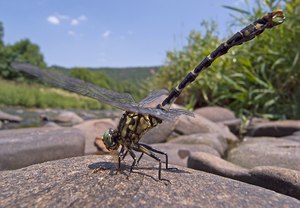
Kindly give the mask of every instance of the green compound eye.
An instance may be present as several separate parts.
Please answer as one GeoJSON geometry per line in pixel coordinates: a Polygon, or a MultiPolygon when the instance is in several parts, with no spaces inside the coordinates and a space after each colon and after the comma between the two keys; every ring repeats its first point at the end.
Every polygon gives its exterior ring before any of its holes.
{"type": "Polygon", "coordinates": [[[115,139],[117,138],[113,138],[114,132],[115,131],[117,130],[114,130],[110,128],[111,129],[109,129],[106,131],[104,133],[102,137],[103,142],[108,150],[113,150],[117,149],[119,145],[115,142],[115,139]]]}
{"type": "Polygon", "coordinates": [[[112,146],[112,133],[111,135],[112,130],[111,129],[107,129],[109,130],[105,131],[105,133],[104,133],[102,138],[103,142],[108,150],[110,149],[110,146],[112,146]]]}

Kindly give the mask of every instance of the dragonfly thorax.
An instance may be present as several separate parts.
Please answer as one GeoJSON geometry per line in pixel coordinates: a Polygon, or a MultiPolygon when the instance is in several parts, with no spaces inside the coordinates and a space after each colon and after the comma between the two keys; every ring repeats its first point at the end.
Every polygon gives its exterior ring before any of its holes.
{"type": "Polygon", "coordinates": [[[119,145],[120,138],[119,140],[120,135],[119,137],[119,131],[116,129],[109,128],[107,131],[106,130],[102,137],[103,142],[108,150],[116,150],[118,149],[120,144],[119,145]]]}

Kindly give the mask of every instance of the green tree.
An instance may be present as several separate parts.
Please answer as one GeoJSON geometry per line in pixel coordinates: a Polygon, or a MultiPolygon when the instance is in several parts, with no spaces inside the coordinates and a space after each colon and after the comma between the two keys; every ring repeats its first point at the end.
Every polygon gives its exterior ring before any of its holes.
{"type": "Polygon", "coordinates": [[[14,73],[10,72],[9,67],[10,60],[12,59],[13,55],[10,50],[5,45],[3,40],[4,34],[4,28],[2,22],[0,22],[0,77],[8,78],[9,77],[13,74],[16,75],[16,73],[14,73]]]}
{"type": "Polygon", "coordinates": [[[3,44],[4,30],[2,22],[0,20],[0,48],[3,44]]]}
{"type": "Polygon", "coordinates": [[[10,63],[16,61],[29,63],[36,66],[43,68],[47,67],[42,54],[43,53],[41,53],[38,45],[33,43],[28,39],[26,39],[19,41],[12,45],[5,45],[3,41],[4,33],[4,28],[2,23],[0,21],[0,77],[2,77],[6,79],[15,79],[19,77],[20,77],[19,73],[13,72],[15,71],[10,70],[10,63]]]}
{"type": "Polygon", "coordinates": [[[47,67],[46,66],[46,62],[45,64],[44,59],[43,54],[42,54],[38,45],[33,43],[28,39],[23,39],[8,47],[11,50],[15,57],[15,60],[32,64],[33,65],[43,68],[47,67]]]}
{"type": "Polygon", "coordinates": [[[70,71],[70,75],[79,79],[98,85],[98,86],[110,89],[112,89],[113,85],[112,86],[112,81],[105,73],[97,71],[92,71],[85,68],[81,68],[77,67],[78,68],[74,68],[70,71]]]}

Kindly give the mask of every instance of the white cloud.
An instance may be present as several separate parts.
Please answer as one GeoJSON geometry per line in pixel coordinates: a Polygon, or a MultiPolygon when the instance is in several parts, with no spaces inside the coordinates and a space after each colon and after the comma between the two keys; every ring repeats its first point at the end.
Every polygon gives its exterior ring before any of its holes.
{"type": "Polygon", "coordinates": [[[76,34],[75,31],[71,30],[69,30],[68,33],[68,35],[73,36],[77,35],[76,34]]]}
{"type": "Polygon", "coordinates": [[[74,26],[77,25],[83,21],[86,21],[87,19],[88,18],[84,15],[82,15],[77,18],[73,18],[70,23],[73,27],[74,26]]]}
{"type": "Polygon", "coordinates": [[[56,16],[49,16],[47,19],[47,20],[50,24],[59,25],[60,23],[60,19],[56,16]]]}
{"type": "Polygon", "coordinates": [[[106,30],[102,35],[103,38],[107,38],[111,35],[111,31],[110,30],[106,30]]]}
{"type": "Polygon", "coordinates": [[[79,24],[79,20],[75,19],[72,19],[70,24],[74,26],[79,24]]]}
{"type": "Polygon", "coordinates": [[[51,24],[58,25],[64,22],[69,24],[73,26],[79,25],[82,21],[86,21],[87,19],[88,18],[84,15],[81,15],[77,18],[71,18],[70,16],[66,15],[58,14],[54,14],[56,15],[52,15],[47,18],[47,21],[51,24]]]}

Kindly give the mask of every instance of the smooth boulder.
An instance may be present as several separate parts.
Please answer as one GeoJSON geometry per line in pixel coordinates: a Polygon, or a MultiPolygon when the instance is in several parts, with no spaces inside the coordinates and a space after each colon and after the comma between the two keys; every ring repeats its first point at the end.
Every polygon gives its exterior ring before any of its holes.
{"type": "Polygon", "coordinates": [[[202,116],[195,114],[195,117],[183,116],[179,118],[174,130],[176,132],[183,135],[187,135],[199,133],[218,133],[222,135],[227,141],[231,143],[235,143],[238,142],[238,138],[232,133],[230,131],[228,127],[224,125],[215,123],[202,116]]]}
{"type": "MultiPolygon", "coordinates": [[[[168,154],[170,164],[179,165],[185,167],[187,167],[187,160],[189,155],[193,152],[206,152],[214,155],[220,157],[219,153],[214,149],[211,147],[207,145],[197,144],[186,144],[166,143],[160,143],[158,144],[151,144],[151,147],[153,147],[159,150],[168,154]]],[[[165,161],[165,159],[164,155],[156,154],[163,160],[161,161],[165,161]]],[[[148,157],[151,161],[155,160],[149,157],[148,157]]]]}
{"type": "Polygon", "coordinates": [[[226,139],[221,135],[217,133],[200,133],[196,134],[186,135],[179,136],[175,138],[168,141],[168,143],[187,144],[198,144],[207,145],[217,150],[220,155],[223,156],[228,146],[226,139]]]}
{"type": "Polygon", "coordinates": [[[6,170],[22,168],[33,164],[70,157],[79,156],[84,155],[84,148],[85,142],[83,134],[80,130],[72,128],[29,128],[27,129],[3,130],[0,131],[0,170],[6,170]]]}
{"type": "Polygon", "coordinates": [[[214,122],[221,122],[223,121],[236,119],[236,117],[233,111],[229,110],[229,109],[217,106],[207,106],[209,107],[204,107],[196,109],[194,112],[194,114],[200,115],[214,122]]]}
{"type": "Polygon", "coordinates": [[[91,156],[78,157],[48,162],[13,171],[6,171],[0,172],[0,184],[1,190],[0,194],[1,206],[6,207],[109,207],[217,207],[246,207],[256,208],[261,207],[266,208],[283,207],[296,208],[300,207],[300,201],[296,199],[266,189],[207,173],[181,167],[176,170],[162,170],[162,177],[167,180],[161,181],[157,180],[157,164],[152,162],[143,162],[129,175],[130,166],[123,163],[121,172],[116,175],[116,165],[111,156],[91,156]]]}
{"type": "Polygon", "coordinates": [[[72,127],[81,130],[85,137],[85,154],[95,154],[99,151],[104,152],[108,152],[108,151],[102,141],[102,139],[97,139],[96,141],[96,138],[101,138],[105,131],[109,129],[110,128],[116,128],[116,123],[110,119],[95,119],[97,120],[92,120],[86,121],[80,124],[78,124],[72,127]],[[94,145],[95,141],[97,146],[94,145]]]}
{"type": "Polygon", "coordinates": [[[0,121],[7,121],[14,122],[18,122],[22,121],[22,118],[20,116],[14,115],[9,114],[2,111],[0,111],[0,121]]]}
{"type": "Polygon", "coordinates": [[[234,179],[243,181],[247,180],[250,176],[247,169],[234,164],[222,159],[223,158],[217,157],[214,155],[202,152],[194,152],[189,156],[187,164],[187,167],[194,169],[199,170],[218,175],[234,179]]]}
{"type": "Polygon", "coordinates": [[[59,123],[72,124],[72,125],[82,123],[84,120],[79,116],[75,113],[70,111],[66,111],[59,113],[54,119],[55,122],[59,123]]]}
{"type": "Polygon", "coordinates": [[[300,143],[298,142],[283,139],[268,137],[256,137],[254,138],[248,137],[235,148],[230,150],[228,154],[227,160],[233,163],[246,168],[253,168],[257,166],[271,166],[287,168],[295,170],[300,170],[300,143]]]}
{"type": "Polygon", "coordinates": [[[272,190],[282,194],[290,196],[300,200],[300,171],[277,167],[271,166],[259,166],[252,169],[247,169],[231,163],[213,155],[201,152],[192,152],[188,159],[188,167],[195,169],[237,180],[258,186],[272,190]]]}
{"type": "Polygon", "coordinates": [[[247,135],[253,137],[259,137],[263,136],[270,137],[281,137],[288,136],[298,131],[300,131],[300,120],[282,120],[280,121],[270,121],[266,122],[254,123],[247,128],[247,135]]]}

